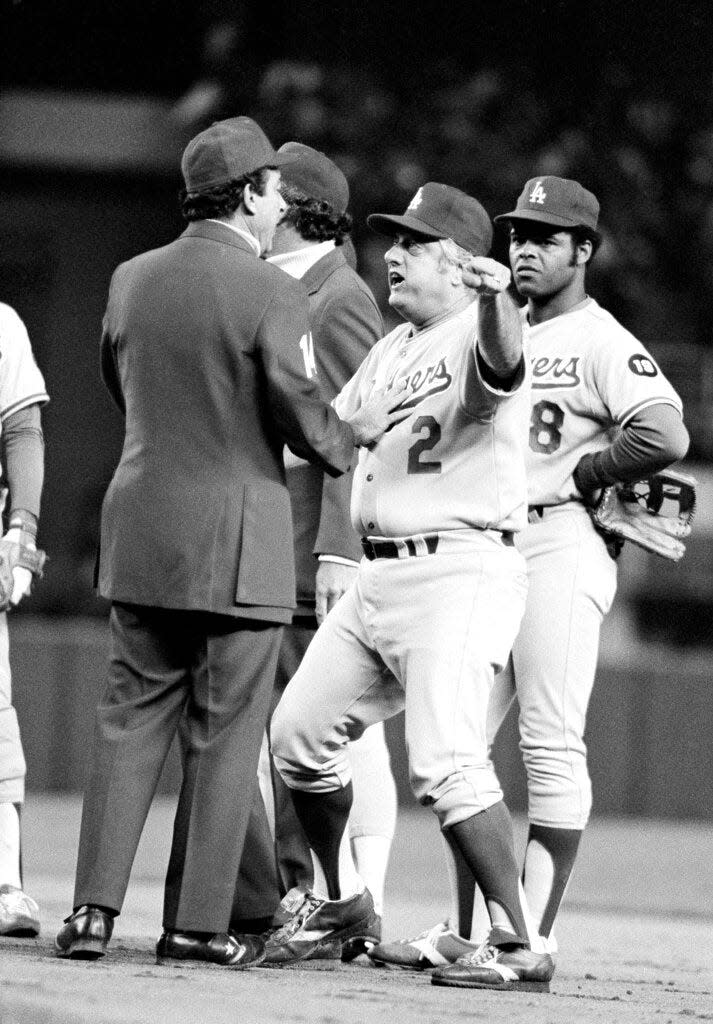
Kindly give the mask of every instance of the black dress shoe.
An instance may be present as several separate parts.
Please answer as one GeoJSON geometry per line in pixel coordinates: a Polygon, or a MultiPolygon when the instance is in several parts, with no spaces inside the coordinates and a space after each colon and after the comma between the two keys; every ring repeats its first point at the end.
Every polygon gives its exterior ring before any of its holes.
{"type": "Polygon", "coordinates": [[[250,918],[231,918],[229,931],[234,934],[250,934],[261,935],[271,927],[273,918],[272,914],[267,916],[250,918]]]}
{"type": "Polygon", "coordinates": [[[55,939],[55,952],[58,957],[78,959],[95,960],[104,956],[113,930],[113,917],[100,908],[84,904],[65,920],[64,926],[58,933],[55,939]]]}
{"type": "Polygon", "coordinates": [[[195,961],[235,969],[242,969],[261,963],[265,957],[265,946],[263,941],[258,935],[227,933],[218,933],[208,937],[189,932],[173,931],[165,931],[161,936],[156,947],[156,963],[174,966],[186,961],[195,961]]]}

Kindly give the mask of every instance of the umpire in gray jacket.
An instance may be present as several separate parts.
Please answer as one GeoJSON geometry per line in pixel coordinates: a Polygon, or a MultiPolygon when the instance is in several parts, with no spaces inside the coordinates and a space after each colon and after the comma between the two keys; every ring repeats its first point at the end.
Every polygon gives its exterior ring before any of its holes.
{"type": "Polygon", "coordinates": [[[285,205],[279,190],[281,157],[252,119],[240,117],[216,123],[191,140],[183,155],[183,214],[190,224],[177,241],[121,264],[112,278],[101,344],[102,378],[126,422],[122,455],[102,505],[98,592],[111,600],[109,680],[97,710],[93,755],[84,798],[73,912],[54,941],[59,957],[95,959],[103,956],[123,901],[135,852],[168,750],[181,722],[184,742],[183,776],[166,879],[162,934],[157,947],[158,961],[195,960],[236,968],[259,962],[264,954],[261,939],[228,932],[232,899],[255,783],[257,760],[270,699],[283,624],[290,620],[295,598],[291,516],[282,460],[283,444],[335,476],[349,469],[355,444],[367,444],[404,412],[390,412],[399,395],[376,396],[348,425],[321,400],[306,357],[309,347],[308,301],[302,287],[259,258],[268,250],[285,205]]]}

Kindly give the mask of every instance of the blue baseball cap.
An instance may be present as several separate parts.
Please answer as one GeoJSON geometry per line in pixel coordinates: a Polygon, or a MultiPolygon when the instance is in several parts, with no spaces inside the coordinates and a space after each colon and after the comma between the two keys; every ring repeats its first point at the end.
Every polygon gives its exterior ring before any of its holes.
{"type": "Polygon", "coordinates": [[[335,213],[340,216],[345,213],[349,202],[349,187],[346,177],[337,165],[322,152],[299,142],[290,141],[279,147],[278,155],[291,157],[291,161],[285,168],[282,174],[283,182],[298,189],[307,196],[329,204],[335,213]]]}
{"type": "Polygon", "coordinates": [[[518,198],[515,209],[507,213],[498,215],[493,219],[496,223],[506,220],[522,220],[535,221],[565,229],[584,227],[596,232],[600,207],[597,198],[577,181],[554,176],[542,176],[528,180],[518,198]]]}
{"type": "Polygon", "coordinates": [[[277,168],[293,160],[292,154],[278,154],[258,124],[246,115],[216,122],[193,138],[186,146],[181,161],[181,168],[187,192],[197,193],[229,183],[263,167],[277,168]]]}
{"type": "Polygon", "coordinates": [[[371,229],[378,233],[392,236],[400,231],[412,231],[433,240],[450,238],[469,253],[476,256],[488,255],[492,244],[493,230],[489,215],[477,200],[458,189],[441,183],[429,182],[419,188],[403,215],[372,214],[367,217],[367,223],[371,229]]]}

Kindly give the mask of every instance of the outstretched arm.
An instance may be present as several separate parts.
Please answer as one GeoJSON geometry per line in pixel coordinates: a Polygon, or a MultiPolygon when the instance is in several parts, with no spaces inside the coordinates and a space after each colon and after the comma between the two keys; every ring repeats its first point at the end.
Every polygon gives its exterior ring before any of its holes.
{"type": "Polygon", "coordinates": [[[495,260],[485,257],[475,257],[462,267],[463,282],[478,294],[478,350],[484,362],[498,380],[510,382],[521,364],[523,351],[521,322],[518,308],[507,291],[511,277],[509,269],[495,260]]]}

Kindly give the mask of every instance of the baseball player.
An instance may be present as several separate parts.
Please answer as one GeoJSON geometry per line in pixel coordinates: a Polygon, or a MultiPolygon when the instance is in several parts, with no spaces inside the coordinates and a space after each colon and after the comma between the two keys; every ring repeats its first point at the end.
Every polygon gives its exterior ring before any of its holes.
{"type": "Polygon", "coordinates": [[[10,499],[7,529],[0,543],[2,574],[8,569],[8,594],[0,605],[0,936],[37,936],[40,930],[39,909],[36,901],[22,891],[20,812],[23,801],[26,769],[16,713],[12,705],[7,610],[17,605],[29,591],[33,574],[29,568],[13,564],[21,547],[34,553],[44,472],[44,449],[40,407],[49,400],[42,375],[35,362],[26,328],[18,315],[10,306],[0,303],[0,449],[2,453],[3,483],[8,490],[10,499]]]}
{"type": "MultiPolygon", "coordinates": [[[[311,346],[304,359],[310,376],[318,376],[325,399],[332,400],[383,334],[383,321],[374,297],[349,262],[349,185],[343,173],[324,153],[296,142],[287,142],[277,152],[292,157],[282,170],[281,192],[288,208],[276,231],[269,261],[303,283],[309,295],[311,346]]],[[[354,580],[362,548],[349,516],[352,473],[335,479],[284,449],[286,476],[293,512],[298,607],[291,624],[284,631],[277,668],[275,702],[296,671],[319,622],[354,580]]],[[[374,899],[377,918],[381,917],[385,875],[396,819],[397,797],[382,723],[375,724],[349,749],[354,776],[355,796],[348,828],[356,864],[374,899]]],[[[261,790],[273,796],[275,847],[285,898],[275,918],[276,924],[312,884],[313,872],[310,850],[294,811],[290,791],[276,772],[271,779],[269,756],[262,756],[259,771],[261,790]]],[[[254,815],[248,832],[236,895],[236,910],[244,917],[251,894],[266,887],[265,850],[271,858],[272,837],[254,834],[269,829],[266,818],[254,815]]],[[[375,920],[367,937],[372,944],[380,938],[380,920],[375,920]]],[[[351,954],[363,951],[356,940],[349,945],[351,954]]],[[[270,916],[282,893],[275,889],[270,916]]]]}
{"type": "MultiPolygon", "coordinates": [[[[587,510],[605,485],[642,479],[685,456],[688,445],[680,399],[644,346],[586,293],[586,270],[599,244],[597,198],[577,182],[549,175],[528,180],[513,210],[494,219],[510,224],[510,260],[516,289],[527,301],[521,315],[528,325],[533,378],[527,463],[530,523],[516,541],[527,562],[529,586],[525,613],[508,668],[496,680],[490,710],[489,734],[494,736],[516,694],[520,707],[520,744],[527,773],[529,828],[522,875],[527,901],[545,948],[556,951],[553,927],[593,802],[584,739],[585,716],[594,680],[601,623],[615,596],[618,550],[595,530],[587,510]]],[[[377,961],[426,968],[456,959],[470,935],[473,893],[465,883],[456,850],[451,872],[454,888],[451,918],[415,939],[376,947],[371,953],[377,961]]]]}
{"type": "Polygon", "coordinates": [[[512,540],[527,518],[524,455],[530,389],[518,312],[507,294],[510,271],[487,257],[493,235],[490,221],[478,201],[447,185],[430,182],[420,187],[403,216],[371,215],[368,224],[394,240],[386,255],[391,305],[406,322],[382,338],[334,402],[341,414],[359,407],[372,390],[406,379],[412,391],[413,419],[392,428],[358,460],[352,495],[352,520],[365,539],[356,581],[323,622],[272,718],[272,747],[276,764],[289,787],[316,860],[315,886],[291,921],[267,942],[267,961],[282,963],[314,955],[322,944],[357,933],[373,910],[371,896],[356,872],[344,833],[351,800],[350,766],[345,747],[369,726],[404,709],[411,784],[418,799],[433,809],[449,842],[458,848],[485,893],[492,924],[488,944],[466,965],[451,965],[434,980],[450,985],[450,972],[468,972],[471,987],[547,987],[554,967],[551,957],[531,950],[526,912],[519,885],[509,817],[488,753],[485,716],[494,672],[505,664],[521,618],[526,589],[524,562],[512,540]]]}

